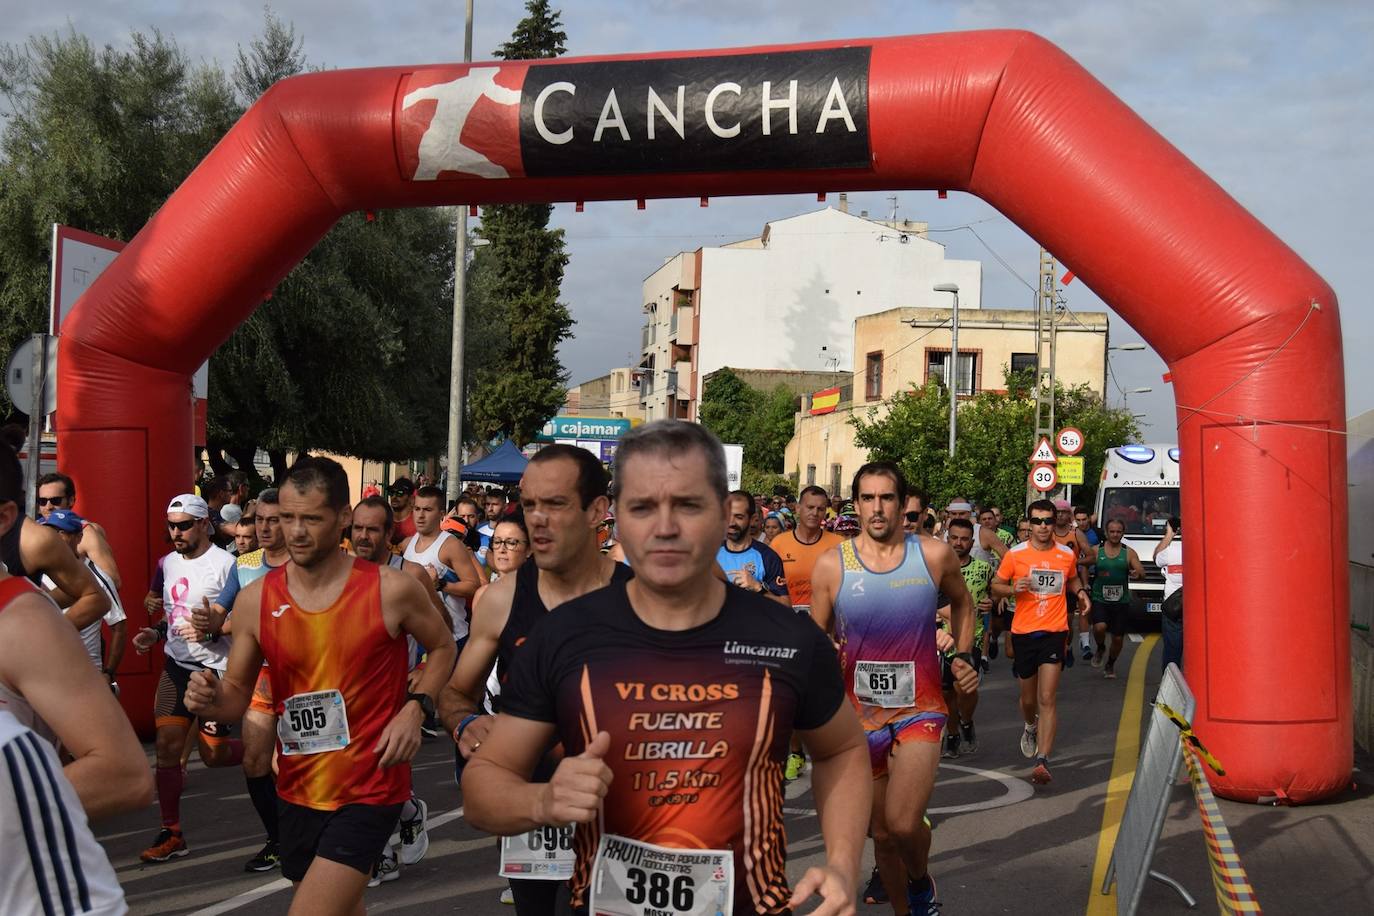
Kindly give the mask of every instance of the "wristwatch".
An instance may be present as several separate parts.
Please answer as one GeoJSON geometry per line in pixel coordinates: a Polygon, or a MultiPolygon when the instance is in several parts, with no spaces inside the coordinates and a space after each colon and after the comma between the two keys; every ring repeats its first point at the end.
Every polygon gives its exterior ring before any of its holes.
{"type": "Polygon", "coordinates": [[[407,702],[414,701],[418,703],[427,720],[435,717],[435,709],[433,701],[429,695],[422,693],[407,693],[405,698],[407,702]]]}
{"type": "Polygon", "coordinates": [[[955,659],[961,660],[971,667],[976,667],[974,661],[973,655],[968,652],[964,652],[960,653],[956,653],[953,657],[955,659]]]}

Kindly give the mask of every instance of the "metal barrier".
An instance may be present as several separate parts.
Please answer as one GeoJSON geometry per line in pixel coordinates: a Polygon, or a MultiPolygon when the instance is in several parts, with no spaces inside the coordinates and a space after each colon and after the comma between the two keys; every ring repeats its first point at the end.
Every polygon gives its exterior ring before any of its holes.
{"type": "MultiPolygon", "coordinates": [[[[1182,760],[1182,749],[1178,730],[1162,710],[1152,703],[1151,719],[1101,891],[1104,895],[1109,893],[1113,880],[1117,883],[1117,916],[1127,916],[1136,912],[1148,876],[1173,888],[1192,909],[1197,902],[1178,881],[1150,867],[1182,760]]],[[[1197,704],[1178,667],[1172,663],[1166,668],[1156,702],[1169,706],[1190,721],[1197,704]]]]}

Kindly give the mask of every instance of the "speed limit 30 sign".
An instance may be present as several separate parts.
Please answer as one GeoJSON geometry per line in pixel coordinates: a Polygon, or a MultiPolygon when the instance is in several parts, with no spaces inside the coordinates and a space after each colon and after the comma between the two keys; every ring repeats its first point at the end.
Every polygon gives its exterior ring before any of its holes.
{"type": "Polygon", "coordinates": [[[1038,464],[1032,468],[1029,477],[1031,485],[1038,491],[1044,493],[1053,490],[1058,482],[1057,473],[1054,465],[1046,464],[1038,464]]]}

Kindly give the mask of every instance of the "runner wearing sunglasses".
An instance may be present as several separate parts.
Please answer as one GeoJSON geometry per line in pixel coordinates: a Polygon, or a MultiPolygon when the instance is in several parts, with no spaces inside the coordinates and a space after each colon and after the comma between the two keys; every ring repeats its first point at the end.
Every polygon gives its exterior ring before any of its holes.
{"type": "Polygon", "coordinates": [[[1091,609],[1091,598],[1077,576],[1077,551],[1054,540],[1055,504],[1048,500],[1036,500],[1028,508],[1030,540],[1013,546],[1002,559],[990,589],[995,597],[1016,597],[1016,606],[1011,628],[1014,653],[1013,670],[1020,682],[1020,704],[1025,724],[1020,745],[1023,756],[1035,759],[1031,782],[1043,785],[1052,781],[1048,763],[1057,729],[1056,694],[1069,645],[1067,594],[1077,594],[1080,614],[1087,615],[1091,609]]]}

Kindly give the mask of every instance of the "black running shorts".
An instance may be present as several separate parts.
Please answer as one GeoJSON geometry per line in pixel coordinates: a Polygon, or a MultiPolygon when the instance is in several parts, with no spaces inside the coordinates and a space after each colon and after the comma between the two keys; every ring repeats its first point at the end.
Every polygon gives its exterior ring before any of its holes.
{"type": "Polygon", "coordinates": [[[1069,632],[1052,632],[1038,631],[1027,634],[1012,634],[1014,652],[1013,671],[1017,678],[1026,679],[1036,676],[1041,665],[1054,664],[1063,667],[1069,632]]]}
{"type": "Polygon", "coordinates": [[[333,811],[323,811],[297,805],[278,799],[279,837],[282,876],[293,881],[301,881],[316,856],[337,862],[369,875],[397,826],[402,808],[401,804],[383,806],[359,804],[346,805],[333,811]]]}

